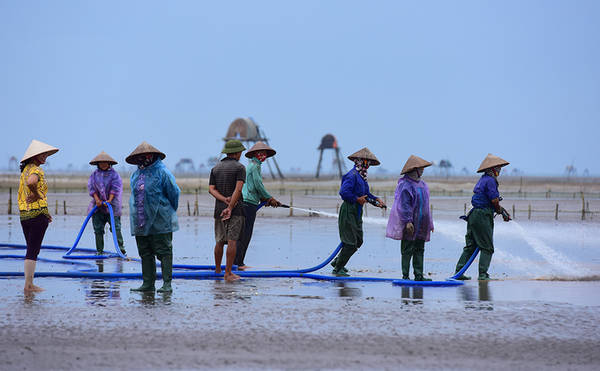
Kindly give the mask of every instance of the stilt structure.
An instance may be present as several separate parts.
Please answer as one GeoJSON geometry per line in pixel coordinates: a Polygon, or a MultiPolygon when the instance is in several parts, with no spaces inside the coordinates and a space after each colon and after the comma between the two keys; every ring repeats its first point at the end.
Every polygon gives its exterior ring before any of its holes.
{"type": "Polygon", "coordinates": [[[322,160],[324,149],[333,149],[335,152],[335,157],[334,161],[337,165],[340,179],[343,175],[342,170],[342,165],[344,168],[344,172],[346,171],[344,162],[340,159],[340,150],[338,146],[336,138],[331,134],[326,134],[322,139],[319,147],[320,153],[316,174],[316,178],[319,178],[322,160]]]}
{"type": "MultiPolygon", "coordinates": [[[[236,118],[229,126],[227,133],[223,140],[226,141],[233,139],[239,140],[245,144],[248,149],[255,143],[261,141],[270,146],[268,139],[260,128],[252,118],[248,117],[249,118],[236,118]]],[[[269,171],[273,179],[277,179],[277,175],[280,179],[285,179],[274,157],[270,157],[266,161],[269,171]],[[271,160],[276,168],[277,174],[273,171],[271,164],[271,160]]]]}

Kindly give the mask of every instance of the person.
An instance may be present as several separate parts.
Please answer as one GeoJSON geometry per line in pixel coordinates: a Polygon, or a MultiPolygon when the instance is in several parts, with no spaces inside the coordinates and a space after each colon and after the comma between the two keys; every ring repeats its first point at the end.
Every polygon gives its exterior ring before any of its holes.
{"type": "Polygon", "coordinates": [[[96,165],[97,169],[91,174],[88,183],[88,191],[92,199],[88,207],[88,214],[96,205],[98,209],[92,216],[92,222],[95,235],[96,250],[98,255],[102,255],[104,248],[104,237],[105,225],[110,223],[110,216],[108,208],[102,203],[105,202],[111,204],[114,218],[114,230],[117,236],[117,243],[122,253],[126,255],[121,229],[121,225],[122,191],[123,191],[122,180],[118,172],[114,170],[112,166],[118,163],[109,155],[103,151],[89,162],[90,165],[96,165]]]}
{"type": "Polygon", "coordinates": [[[258,142],[246,152],[245,156],[250,159],[246,171],[246,180],[242,188],[243,204],[242,204],[245,220],[243,231],[240,238],[237,242],[236,256],[234,264],[238,266],[238,270],[245,270],[247,267],[244,261],[246,254],[252,236],[258,205],[265,200],[267,206],[277,207],[282,204],[272,197],[265,188],[262,181],[261,169],[261,165],[266,159],[275,155],[276,151],[262,142],[258,142]]]}
{"type": "Polygon", "coordinates": [[[414,277],[415,281],[432,281],[428,278],[425,278],[423,272],[425,242],[430,241],[430,233],[434,231],[434,227],[429,205],[429,190],[427,185],[421,178],[425,168],[433,164],[417,156],[411,154],[400,173],[404,176],[399,179],[395,192],[394,203],[390,212],[386,232],[386,237],[401,241],[402,271],[403,279],[408,280],[411,260],[412,258],[414,277]]]}
{"type": "Polygon", "coordinates": [[[243,208],[241,204],[242,196],[242,190],[246,177],[245,167],[239,162],[242,152],[246,149],[239,140],[230,140],[225,143],[222,153],[227,155],[211,170],[209,180],[209,193],[215,198],[214,217],[214,230],[216,243],[214,249],[215,273],[220,274],[224,245],[227,244],[226,257],[226,266],[224,277],[225,281],[232,281],[240,279],[239,275],[232,273],[232,268],[236,255],[236,243],[240,238],[244,222],[243,208]]]}
{"type": "MultiPolygon", "coordinates": [[[[491,154],[488,154],[481,164],[477,172],[484,172],[474,188],[474,193],[471,200],[472,208],[467,217],[467,232],[465,238],[466,245],[456,266],[455,272],[458,273],[464,266],[477,248],[480,247],[479,268],[479,280],[490,280],[488,272],[494,250],[493,240],[494,218],[494,211],[502,216],[503,220],[507,222],[511,220],[510,214],[500,205],[500,199],[498,188],[498,177],[502,167],[510,164],[501,158],[491,154]]],[[[467,280],[471,278],[463,274],[456,279],[467,280]]]]}
{"type": "Polygon", "coordinates": [[[139,255],[141,259],[143,284],[131,291],[155,291],[156,269],[156,258],[160,259],[163,285],[157,292],[171,292],[173,251],[172,241],[173,233],[179,229],[177,213],[180,191],[175,178],[162,162],[166,155],[148,143],[144,141],[125,159],[127,163],[137,165],[137,169],[131,176],[130,182],[131,190],[131,196],[129,201],[131,233],[135,237],[139,255]]]}
{"type": "Polygon", "coordinates": [[[367,178],[367,171],[370,166],[378,166],[380,163],[376,156],[366,147],[347,157],[354,162],[355,166],[347,173],[342,178],[341,185],[339,193],[343,201],[339,211],[338,223],[340,238],[343,245],[338,255],[331,263],[334,268],[332,273],[339,276],[349,276],[348,271],[345,266],[351,257],[363,243],[362,215],[363,207],[367,202],[371,202],[382,208],[387,207],[384,202],[370,193],[367,178]]]}
{"type": "Polygon", "coordinates": [[[44,291],[41,287],[34,285],[33,281],[37,259],[45,233],[52,218],[49,212],[47,197],[48,187],[44,172],[40,166],[46,162],[47,157],[59,151],[59,149],[34,139],[30,144],[20,162],[20,168],[21,172],[18,193],[18,201],[21,224],[27,247],[24,263],[24,273],[25,281],[24,292],[35,292],[44,291]]]}

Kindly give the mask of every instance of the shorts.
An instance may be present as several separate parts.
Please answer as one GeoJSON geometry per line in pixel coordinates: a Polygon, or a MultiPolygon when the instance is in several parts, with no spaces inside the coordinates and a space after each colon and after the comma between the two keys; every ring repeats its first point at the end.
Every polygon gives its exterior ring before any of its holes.
{"type": "Polygon", "coordinates": [[[214,229],[215,233],[215,239],[217,243],[226,243],[231,240],[236,241],[240,238],[243,228],[246,217],[242,216],[235,215],[224,221],[219,218],[215,220],[215,225],[214,229]]]}

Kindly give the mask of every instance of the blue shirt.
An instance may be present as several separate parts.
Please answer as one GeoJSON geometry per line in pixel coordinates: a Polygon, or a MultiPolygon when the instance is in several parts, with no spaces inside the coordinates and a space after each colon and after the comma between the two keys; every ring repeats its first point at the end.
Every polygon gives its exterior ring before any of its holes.
{"type": "Polygon", "coordinates": [[[498,184],[497,180],[488,174],[484,174],[480,179],[474,188],[474,194],[471,201],[473,207],[482,209],[483,208],[493,208],[491,201],[494,199],[499,198],[498,184]]]}
{"type": "Polygon", "coordinates": [[[352,203],[356,203],[356,198],[366,195],[370,198],[378,198],[369,192],[369,186],[366,180],[363,179],[355,168],[354,168],[342,177],[341,186],[339,193],[342,199],[347,202],[352,203]]]}

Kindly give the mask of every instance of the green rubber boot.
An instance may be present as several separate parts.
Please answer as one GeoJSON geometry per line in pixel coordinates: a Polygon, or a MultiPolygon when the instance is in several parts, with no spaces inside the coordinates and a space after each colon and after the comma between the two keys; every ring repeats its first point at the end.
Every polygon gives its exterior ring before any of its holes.
{"type": "Polygon", "coordinates": [[[96,255],[101,255],[103,254],[104,244],[104,236],[105,235],[96,233],[95,236],[96,249],[97,251],[96,255]]]}
{"type": "MultiPolygon", "coordinates": [[[[337,257],[332,260],[331,265],[334,269],[334,271],[337,263],[337,257]]],[[[348,269],[344,267],[341,270],[342,272],[347,273],[348,271],[348,269]]]]}
{"type": "Polygon", "coordinates": [[[160,292],[173,292],[171,285],[172,277],[172,255],[168,255],[161,258],[161,269],[163,281],[163,286],[156,291],[160,292]]]}
{"type": "Polygon", "coordinates": [[[142,292],[155,291],[156,269],[156,262],[154,256],[150,255],[150,256],[141,256],[142,266],[142,273],[143,283],[140,287],[136,288],[132,288],[131,291],[137,291],[142,292]]]}
{"type": "Polygon", "coordinates": [[[406,280],[410,280],[409,276],[410,268],[411,255],[407,254],[402,254],[402,279],[406,280]]]}
{"type": "Polygon", "coordinates": [[[344,244],[338,256],[336,261],[336,265],[334,268],[333,273],[337,275],[345,276],[349,276],[345,267],[345,266],[351,257],[357,250],[357,248],[353,246],[344,244]]]}
{"type": "Polygon", "coordinates": [[[481,280],[490,280],[489,274],[487,272],[489,268],[491,261],[493,253],[490,252],[485,250],[481,250],[480,252],[479,261],[479,275],[478,279],[481,280]]]}
{"type": "Polygon", "coordinates": [[[427,278],[425,278],[423,274],[424,258],[424,250],[419,249],[418,251],[416,248],[413,254],[413,269],[415,277],[415,281],[431,281],[431,279],[427,278]]]}
{"type": "MultiPolygon", "coordinates": [[[[475,247],[469,246],[465,246],[457,264],[455,269],[455,273],[457,273],[463,268],[470,258],[475,250],[475,247]]],[[[457,278],[457,280],[470,280],[471,278],[470,276],[466,276],[464,274],[457,278]]]]}

